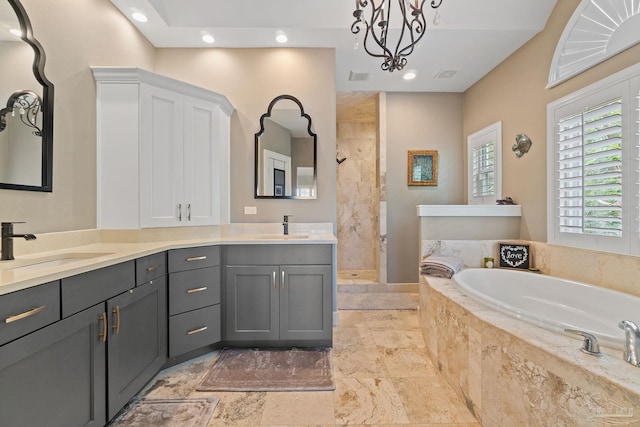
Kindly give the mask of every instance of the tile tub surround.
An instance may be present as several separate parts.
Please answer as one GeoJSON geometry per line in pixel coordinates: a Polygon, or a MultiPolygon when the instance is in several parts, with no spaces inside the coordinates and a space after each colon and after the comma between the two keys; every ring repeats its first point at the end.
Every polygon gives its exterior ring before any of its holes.
{"type": "Polygon", "coordinates": [[[613,421],[622,421],[630,425],[640,425],[640,370],[624,362],[620,351],[603,347],[605,355],[599,359],[580,352],[581,339],[553,333],[494,311],[465,295],[449,280],[420,276],[420,324],[430,358],[439,371],[484,426],[529,425],[563,425],[602,426],[613,421]],[[618,416],[608,416],[615,410],[618,416]]]}
{"type": "Polygon", "coordinates": [[[599,286],[626,293],[640,297],[640,257],[567,247],[532,241],[520,240],[439,240],[421,239],[421,258],[434,253],[459,256],[465,260],[465,267],[481,267],[483,258],[490,256],[498,260],[498,243],[507,241],[526,244],[530,245],[532,265],[540,270],[544,274],[599,286]]]}

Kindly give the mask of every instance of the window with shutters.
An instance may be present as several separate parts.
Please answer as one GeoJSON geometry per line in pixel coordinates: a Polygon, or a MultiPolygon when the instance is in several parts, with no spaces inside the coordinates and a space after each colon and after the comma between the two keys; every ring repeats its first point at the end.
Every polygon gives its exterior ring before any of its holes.
{"type": "Polygon", "coordinates": [[[639,224],[640,220],[640,138],[640,66],[635,66],[548,105],[548,242],[596,250],[628,254],[640,254],[639,224]]]}
{"type": "Polygon", "coordinates": [[[501,199],[501,122],[497,122],[473,134],[468,137],[468,204],[495,204],[497,199],[501,199]]]}

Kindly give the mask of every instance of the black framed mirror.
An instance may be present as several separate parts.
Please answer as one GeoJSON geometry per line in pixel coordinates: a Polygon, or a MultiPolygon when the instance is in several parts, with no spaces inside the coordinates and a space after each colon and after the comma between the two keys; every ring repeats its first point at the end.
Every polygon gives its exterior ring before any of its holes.
{"type": "Polygon", "coordinates": [[[0,38],[0,107],[0,177],[0,189],[7,189],[52,192],[53,119],[54,90],[53,85],[46,77],[44,71],[46,57],[43,48],[34,36],[28,15],[19,0],[0,1],[0,20],[2,27],[0,38]]]}
{"type": "Polygon", "coordinates": [[[255,198],[296,199],[317,199],[317,135],[311,130],[312,124],[311,117],[305,113],[302,103],[292,95],[280,95],[273,99],[269,105],[266,113],[260,117],[260,131],[255,134],[255,198]]]}

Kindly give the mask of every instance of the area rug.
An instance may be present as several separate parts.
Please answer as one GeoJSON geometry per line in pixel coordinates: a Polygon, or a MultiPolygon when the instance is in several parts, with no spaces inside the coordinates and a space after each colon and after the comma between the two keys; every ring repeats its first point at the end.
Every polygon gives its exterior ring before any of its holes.
{"type": "Polygon", "coordinates": [[[337,293],[338,310],[417,310],[418,304],[418,298],[417,294],[400,292],[386,293],[368,292],[370,293],[337,293]]]}
{"type": "Polygon", "coordinates": [[[217,397],[201,398],[165,399],[141,399],[131,402],[116,419],[110,423],[108,427],[147,427],[151,426],[158,427],[206,427],[210,420],[219,401],[217,397]]]}
{"type": "Polygon", "coordinates": [[[335,390],[335,385],[333,379],[331,349],[326,348],[296,349],[224,349],[219,358],[212,366],[196,390],[201,391],[308,391],[335,390]]]}

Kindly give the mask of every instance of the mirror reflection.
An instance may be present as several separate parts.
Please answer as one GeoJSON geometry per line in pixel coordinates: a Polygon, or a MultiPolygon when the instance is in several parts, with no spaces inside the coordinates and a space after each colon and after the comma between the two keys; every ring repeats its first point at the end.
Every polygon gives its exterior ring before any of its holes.
{"type": "Polygon", "coordinates": [[[270,103],[267,113],[263,114],[260,119],[261,129],[255,136],[255,172],[256,198],[317,199],[316,172],[316,134],[311,131],[311,117],[305,113],[302,105],[298,99],[289,95],[282,95],[277,97],[270,103]]]}
{"type": "Polygon", "coordinates": [[[33,38],[29,20],[19,0],[0,1],[0,54],[2,58],[0,65],[0,188],[39,191],[51,191],[52,118],[53,86],[44,76],[44,53],[39,43],[33,38]]]}

